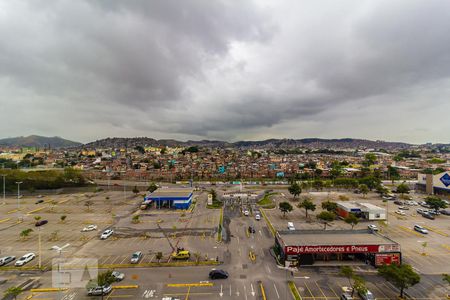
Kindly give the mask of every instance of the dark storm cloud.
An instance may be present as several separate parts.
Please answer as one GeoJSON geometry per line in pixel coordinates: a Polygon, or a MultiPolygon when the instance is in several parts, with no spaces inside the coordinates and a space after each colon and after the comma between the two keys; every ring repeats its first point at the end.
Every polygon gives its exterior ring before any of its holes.
{"type": "Polygon", "coordinates": [[[0,1],[0,98],[5,111],[21,111],[21,117],[1,116],[2,136],[37,133],[51,135],[57,134],[85,141],[111,135],[189,138],[218,138],[232,139],[247,138],[320,136],[327,137],[354,136],[358,137],[420,141],[449,139],[450,122],[445,114],[450,108],[450,60],[450,2],[433,0],[371,1],[265,1],[261,2],[201,1],[133,1],[106,0],[102,1],[0,1]],[[437,118],[444,119],[439,127],[430,125],[437,118]],[[432,100],[439,108],[429,108],[432,100]],[[414,132],[411,128],[428,129],[414,132]],[[396,132],[386,130],[395,126],[396,132]],[[77,124],[67,128],[66,123],[77,124]]]}

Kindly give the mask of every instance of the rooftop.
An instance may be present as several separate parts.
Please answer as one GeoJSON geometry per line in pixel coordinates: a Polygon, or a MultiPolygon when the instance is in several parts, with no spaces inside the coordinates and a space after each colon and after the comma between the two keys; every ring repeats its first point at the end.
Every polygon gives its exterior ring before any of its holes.
{"type": "Polygon", "coordinates": [[[284,231],[279,231],[278,234],[284,246],[316,246],[349,245],[367,245],[390,244],[397,244],[397,243],[379,234],[363,229],[365,230],[306,230],[284,231]]]}
{"type": "Polygon", "coordinates": [[[193,194],[193,189],[191,188],[160,188],[149,195],[152,197],[189,197],[192,192],[193,194]]]}

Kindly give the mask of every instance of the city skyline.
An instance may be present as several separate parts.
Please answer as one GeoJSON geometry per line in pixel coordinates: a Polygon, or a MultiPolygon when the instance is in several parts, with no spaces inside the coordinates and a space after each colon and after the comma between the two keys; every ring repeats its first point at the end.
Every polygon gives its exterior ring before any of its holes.
{"type": "Polygon", "coordinates": [[[13,2],[0,1],[0,31],[3,37],[0,43],[0,96],[3,111],[0,121],[0,138],[29,135],[58,136],[84,143],[108,137],[134,137],[147,136],[157,139],[238,141],[277,138],[355,138],[414,143],[449,143],[450,120],[447,115],[450,108],[450,39],[448,35],[450,3],[439,1],[341,1],[283,1],[242,2],[238,7],[226,2],[172,1],[111,1],[105,2],[71,1],[36,3],[31,1],[13,2]]]}

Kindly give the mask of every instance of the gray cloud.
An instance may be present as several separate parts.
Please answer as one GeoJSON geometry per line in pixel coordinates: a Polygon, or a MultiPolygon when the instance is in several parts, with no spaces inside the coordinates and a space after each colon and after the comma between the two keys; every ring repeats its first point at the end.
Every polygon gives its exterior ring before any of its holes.
{"type": "Polygon", "coordinates": [[[450,120],[444,115],[450,108],[450,83],[450,37],[446,31],[450,26],[450,3],[436,0],[370,1],[295,1],[241,2],[237,5],[227,1],[104,1],[8,1],[0,1],[0,95],[2,111],[0,136],[32,134],[60,135],[83,141],[109,136],[152,136],[156,137],[246,139],[273,137],[358,137],[384,139],[399,139],[412,142],[449,141],[450,120]],[[433,122],[439,117],[444,118],[438,128],[433,122]]]}

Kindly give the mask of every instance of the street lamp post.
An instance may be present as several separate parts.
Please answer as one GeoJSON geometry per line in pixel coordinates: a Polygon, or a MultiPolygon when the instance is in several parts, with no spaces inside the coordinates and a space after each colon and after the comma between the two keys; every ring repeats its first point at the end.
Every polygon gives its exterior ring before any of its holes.
{"type": "Polygon", "coordinates": [[[17,209],[20,210],[20,184],[24,183],[22,182],[16,182],[17,186],[18,186],[17,193],[17,209]]]}
{"type": "Polygon", "coordinates": [[[17,203],[18,217],[18,221],[20,218],[19,219],[20,203],[20,184],[23,182],[16,182],[16,183],[18,187],[17,192],[17,203]]]}
{"type": "Polygon", "coordinates": [[[6,196],[5,187],[5,179],[7,175],[5,174],[0,175],[3,177],[3,204],[6,204],[6,199],[5,201],[6,196]]]}

